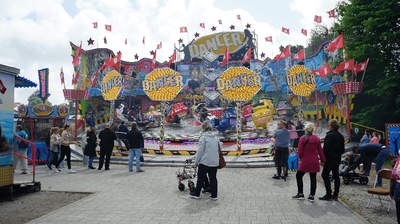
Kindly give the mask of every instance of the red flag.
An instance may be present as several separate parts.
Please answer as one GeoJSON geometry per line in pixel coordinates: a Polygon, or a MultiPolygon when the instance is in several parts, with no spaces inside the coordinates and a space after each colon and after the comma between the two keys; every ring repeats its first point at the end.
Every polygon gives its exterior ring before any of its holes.
{"type": "Polygon", "coordinates": [[[327,12],[329,14],[329,18],[335,17],[335,9],[333,9],[327,12]]]}
{"type": "Polygon", "coordinates": [[[314,20],[314,21],[318,23],[322,23],[322,17],[317,15],[315,15],[314,20]]]}
{"type": "Polygon", "coordinates": [[[127,45],[127,38],[125,41],[125,45],[127,45]]]}
{"type": "Polygon", "coordinates": [[[328,74],[332,73],[333,69],[332,71],[328,63],[327,63],[322,67],[321,67],[315,71],[313,72],[317,75],[320,75],[321,78],[323,78],[327,76],[328,74]]]}
{"type": "Polygon", "coordinates": [[[337,49],[339,48],[343,48],[344,44],[343,46],[343,35],[341,35],[336,38],[336,39],[331,42],[325,50],[328,50],[333,52],[337,49]]]}
{"type": "Polygon", "coordinates": [[[276,61],[278,61],[286,58],[290,56],[290,46],[288,45],[284,50],[284,51],[276,56],[276,61]]]}
{"type": "Polygon", "coordinates": [[[91,80],[91,85],[93,89],[96,83],[97,78],[99,70],[96,70],[95,74],[92,75],[91,80]]]}
{"type": "Polygon", "coordinates": [[[305,29],[301,29],[301,33],[306,36],[307,36],[307,30],[305,29]]]}
{"type": "Polygon", "coordinates": [[[222,24],[222,20],[219,20],[219,24],[223,25],[222,24]]]}
{"type": "Polygon", "coordinates": [[[78,49],[75,54],[75,56],[72,62],[74,68],[75,67],[78,65],[79,65],[79,58],[81,54],[81,51],[82,41],[78,49]]]}
{"type": "Polygon", "coordinates": [[[156,63],[156,52],[157,50],[154,51],[152,62],[151,65],[152,70],[153,69],[155,69],[156,63]]]}
{"type": "Polygon", "coordinates": [[[364,71],[366,70],[369,59],[364,62],[357,64],[355,71],[357,72],[364,71]]]}
{"type": "Polygon", "coordinates": [[[121,59],[121,52],[119,52],[109,63],[109,65],[110,69],[114,67],[116,65],[120,63],[121,59]]]}
{"type": "Polygon", "coordinates": [[[162,42],[161,40],[160,44],[157,45],[157,49],[161,49],[162,47],[162,42]]]}
{"type": "Polygon", "coordinates": [[[268,42],[274,42],[272,40],[272,36],[269,36],[265,38],[265,41],[268,42]]]}
{"type": "Polygon", "coordinates": [[[61,85],[65,83],[63,70],[62,66],[60,72],[61,85]]]}
{"type": "Polygon", "coordinates": [[[168,63],[168,67],[170,67],[170,66],[173,62],[174,61],[176,60],[176,50],[174,50],[174,52],[171,57],[168,63]]]}
{"type": "Polygon", "coordinates": [[[112,59],[111,58],[111,54],[110,57],[107,59],[106,59],[104,63],[100,69],[102,71],[103,70],[108,66],[110,66],[112,59]]]}
{"type": "Polygon", "coordinates": [[[144,45],[145,43],[145,37],[144,35],[142,42],[144,45]]]}
{"type": "Polygon", "coordinates": [[[112,30],[112,26],[110,25],[105,25],[105,28],[106,30],[111,32],[112,30]]]}
{"type": "Polygon", "coordinates": [[[291,35],[289,33],[289,29],[282,27],[282,32],[287,33],[285,34],[291,35]]]}
{"type": "Polygon", "coordinates": [[[93,28],[97,29],[98,27],[98,23],[97,22],[93,22],[93,28]]]}
{"type": "Polygon", "coordinates": [[[354,59],[352,59],[350,60],[341,62],[336,69],[337,69],[338,73],[340,71],[351,70],[353,69],[354,61],[354,59]]]}
{"type": "Polygon", "coordinates": [[[180,27],[180,33],[187,33],[187,27],[180,27]]]}
{"type": "Polygon", "coordinates": [[[200,23],[200,27],[205,28],[205,24],[204,23],[200,23]]]}
{"type": "Polygon", "coordinates": [[[240,20],[241,20],[241,16],[239,15],[237,15],[237,19],[240,20]]]}
{"type": "Polygon", "coordinates": [[[292,60],[290,61],[304,60],[305,58],[305,50],[303,47],[303,49],[298,52],[298,53],[294,55],[292,60]]]}
{"type": "MultiPolygon", "coordinates": [[[[75,85],[77,82],[75,78],[75,73],[74,71],[72,81],[72,85],[75,85]]],[[[79,71],[78,70],[78,72],[79,72],[79,71]]]]}
{"type": "Polygon", "coordinates": [[[251,59],[251,47],[250,47],[244,56],[241,62],[242,63],[243,63],[251,59]]]}
{"type": "Polygon", "coordinates": [[[228,47],[226,47],[226,48],[223,59],[222,64],[224,67],[225,63],[226,63],[230,60],[228,59],[231,59],[231,57],[229,53],[228,47]]]}

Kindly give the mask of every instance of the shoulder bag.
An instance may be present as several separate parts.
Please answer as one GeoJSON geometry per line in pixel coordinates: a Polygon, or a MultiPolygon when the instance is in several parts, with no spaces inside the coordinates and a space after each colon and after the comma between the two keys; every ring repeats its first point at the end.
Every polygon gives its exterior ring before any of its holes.
{"type": "Polygon", "coordinates": [[[219,155],[219,164],[218,169],[221,169],[225,167],[226,166],[226,162],[224,158],[221,150],[220,144],[218,141],[219,155]]]}

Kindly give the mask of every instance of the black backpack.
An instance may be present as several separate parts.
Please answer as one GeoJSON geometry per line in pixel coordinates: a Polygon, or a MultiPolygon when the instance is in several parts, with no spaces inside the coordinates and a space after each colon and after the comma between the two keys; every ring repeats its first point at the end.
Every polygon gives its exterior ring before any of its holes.
{"type": "MultiPolygon", "coordinates": [[[[19,144],[18,142],[18,146],[21,150],[22,149],[28,148],[29,144],[26,142],[22,140],[20,140],[19,144]]],[[[25,138],[21,136],[24,140],[25,138]]]]}

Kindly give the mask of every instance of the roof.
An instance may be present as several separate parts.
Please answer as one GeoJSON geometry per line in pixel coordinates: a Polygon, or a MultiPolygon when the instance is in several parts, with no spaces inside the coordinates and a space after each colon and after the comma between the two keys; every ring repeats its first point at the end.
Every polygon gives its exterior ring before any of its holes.
{"type": "Polygon", "coordinates": [[[15,76],[15,88],[20,88],[25,87],[23,88],[36,87],[37,85],[37,84],[24,77],[20,76],[19,77],[20,69],[0,64],[0,72],[7,73],[15,76]]]}

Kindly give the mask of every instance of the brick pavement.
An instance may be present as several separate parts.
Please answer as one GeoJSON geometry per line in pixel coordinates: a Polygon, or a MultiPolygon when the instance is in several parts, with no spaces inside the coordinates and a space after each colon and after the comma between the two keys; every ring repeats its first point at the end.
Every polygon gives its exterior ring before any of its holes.
{"type": "MultiPolygon", "coordinates": [[[[342,202],[328,202],[316,200],[312,203],[306,200],[302,201],[294,201],[291,197],[296,194],[296,182],[294,173],[290,173],[288,181],[276,180],[271,178],[275,172],[275,168],[258,168],[254,169],[234,168],[225,168],[218,171],[218,201],[209,200],[209,194],[202,194],[199,200],[189,198],[188,187],[183,191],[178,190],[175,172],[182,168],[176,167],[142,167],[147,171],[143,173],[129,172],[127,165],[110,165],[111,171],[89,170],[81,166],[81,163],[74,163],[72,168],[76,170],[77,174],[68,174],[65,168],[61,173],[57,174],[43,166],[37,168],[36,180],[41,182],[43,191],[95,192],[94,194],[79,201],[57,210],[30,222],[35,224],[44,223],[57,223],[61,224],[82,223],[129,223],[152,224],[197,224],[231,224],[300,223],[365,223],[364,219],[361,218],[342,202]]],[[[318,183],[316,197],[324,195],[324,187],[318,183]]],[[[305,174],[304,179],[305,194],[309,189],[309,177],[305,174]]],[[[15,175],[15,180],[20,180],[31,177],[20,175],[15,175]]]]}

